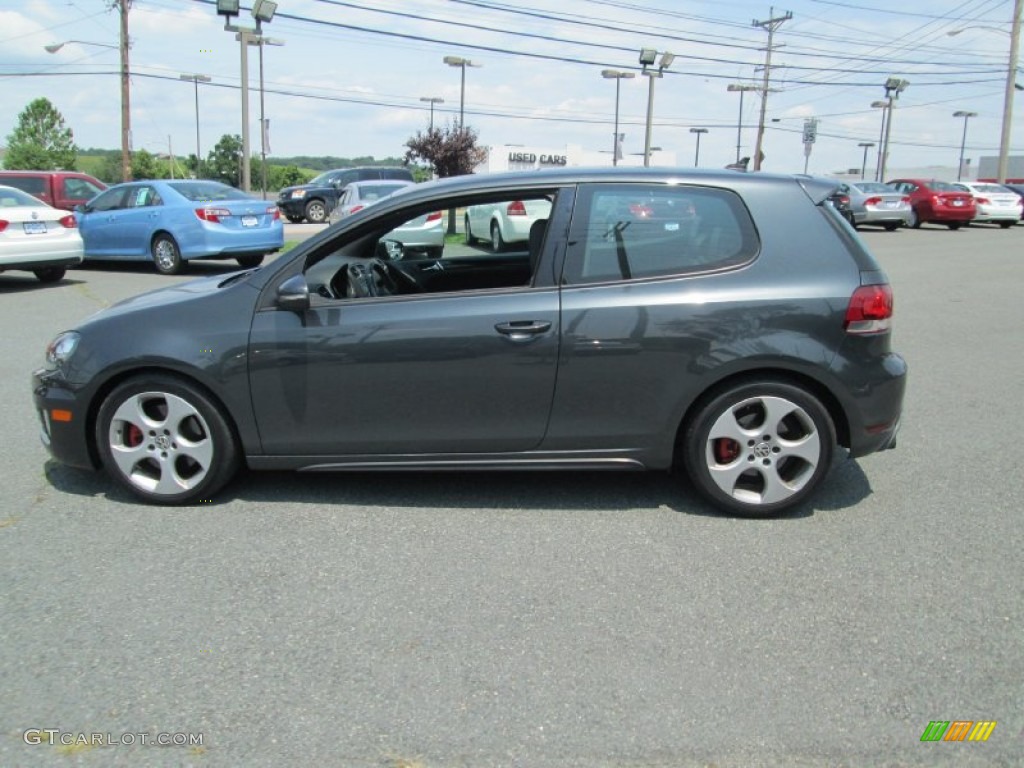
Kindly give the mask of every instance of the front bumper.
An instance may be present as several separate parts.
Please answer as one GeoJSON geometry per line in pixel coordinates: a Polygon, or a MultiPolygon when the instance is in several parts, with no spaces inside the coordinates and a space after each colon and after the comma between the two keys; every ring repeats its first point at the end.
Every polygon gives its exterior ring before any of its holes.
{"type": "Polygon", "coordinates": [[[285,216],[298,217],[304,217],[305,213],[305,209],[306,197],[301,198],[281,198],[276,201],[277,206],[285,216]]]}
{"type": "Polygon", "coordinates": [[[98,461],[89,448],[89,422],[88,401],[81,392],[64,381],[59,371],[41,369],[32,373],[32,388],[34,405],[40,420],[40,437],[43,444],[54,459],[70,466],[89,469],[98,469],[98,461]]]}

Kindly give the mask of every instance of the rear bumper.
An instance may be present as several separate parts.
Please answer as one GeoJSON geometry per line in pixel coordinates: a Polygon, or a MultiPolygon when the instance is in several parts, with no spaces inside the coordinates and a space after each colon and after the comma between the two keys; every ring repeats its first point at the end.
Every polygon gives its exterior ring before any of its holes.
{"type": "Polygon", "coordinates": [[[16,256],[0,259],[0,271],[7,270],[29,270],[75,266],[81,263],[83,259],[81,249],[70,249],[64,253],[57,252],[53,255],[41,258],[36,254],[20,258],[16,256]]]}
{"type": "Polygon", "coordinates": [[[907,377],[907,365],[903,358],[895,353],[888,353],[873,359],[846,360],[851,365],[844,365],[845,373],[844,380],[854,385],[847,390],[850,400],[844,404],[849,430],[848,448],[852,458],[895,447],[897,434],[900,428],[907,377]],[[849,382],[850,375],[857,377],[855,381],[849,382]]]}

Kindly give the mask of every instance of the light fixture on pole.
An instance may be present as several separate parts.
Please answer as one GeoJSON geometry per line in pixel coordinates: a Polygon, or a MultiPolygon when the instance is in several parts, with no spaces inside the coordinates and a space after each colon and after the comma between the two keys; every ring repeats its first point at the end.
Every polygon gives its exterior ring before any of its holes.
{"type": "Polygon", "coordinates": [[[277,9],[277,3],[270,0],[255,0],[251,13],[256,22],[255,28],[237,26],[230,23],[232,17],[240,14],[240,0],[216,0],[216,13],[225,17],[224,30],[237,33],[236,38],[240,43],[241,54],[240,58],[241,70],[242,132],[241,185],[244,192],[251,192],[251,174],[248,69],[248,45],[259,42],[262,30],[262,23],[271,21],[277,9]]]}
{"type": "Polygon", "coordinates": [[[71,40],[43,46],[48,53],[55,54],[67,44],[77,44],[120,50],[121,90],[121,139],[122,161],[122,181],[130,181],[132,177],[131,166],[131,133],[130,110],[129,43],[127,20],[127,15],[131,0],[116,0],[116,5],[121,15],[120,45],[116,45],[78,40],[71,40]]]}
{"type": "Polygon", "coordinates": [[[910,83],[907,80],[895,77],[889,77],[884,85],[888,107],[885,128],[884,144],[882,152],[880,174],[879,181],[884,181],[888,159],[891,130],[894,114],[894,102],[910,83]]]}
{"type": "Polygon", "coordinates": [[[459,123],[460,131],[464,126],[465,83],[466,71],[467,67],[481,68],[482,65],[461,57],[451,56],[445,56],[442,61],[449,66],[461,68],[460,112],[459,123]]]}
{"type": "Polygon", "coordinates": [[[200,123],[198,93],[198,86],[199,82],[208,83],[213,79],[209,76],[200,74],[180,74],[180,79],[186,81],[194,82],[195,98],[196,132],[196,178],[202,177],[202,162],[200,146],[200,123]]]}
{"type": "Polygon", "coordinates": [[[959,110],[953,113],[953,117],[962,117],[964,120],[961,145],[960,149],[957,180],[961,181],[964,162],[964,158],[968,120],[972,117],[976,117],[978,113],[969,111],[959,110]]]}
{"type": "Polygon", "coordinates": [[[635,72],[627,72],[611,69],[606,69],[601,72],[603,78],[608,79],[614,79],[616,83],[615,117],[613,139],[613,166],[616,166],[620,155],[619,120],[620,84],[622,79],[630,79],[635,78],[635,72]]]}
{"type": "Polygon", "coordinates": [[[690,128],[690,133],[696,134],[696,146],[694,167],[698,167],[699,165],[700,145],[701,135],[709,132],[707,128],[690,128]]]}
{"type": "Polygon", "coordinates": [[[865,180],[867,155],[868,149],[875,146],[875,142],[861,142],[857,145],[863,149],[863,154],[861,170],[861,180],[865,180]]]}
{"type": "MultiPolygon", "coordinates": [[[[1020,29],[1022,8],[1024,0],[1015,0],[1009,33],[1010,40],[1009,57],[1004,92],[1004,102],[1001,129],[997,176],[997,182],[1001,184],[1006,182],[1009,168],[1009,151],[1014,95],[1018,88],[1016,84],[1016,76],[1019,52],[1020,29]]],[[[970,26],[946,32],[948,36],[954,36],[975,25],[970,26]]],[[[1006,30],[980,25],[976,27],[1007,34],[1006,30]]]]}
{"type": "Polygon", "coordinates": [[[742,84],[732,83],[727,86],[727,91],[732,92],[739,92],[740,96],[739,109],[739,113],[737,126],[736,162],[739,163],[741,158],[742,128],[743,107],[744,93],[750,91],[759,91],[761,87],[753,84],[742,84]]]}
{"type": "Polygon", "coordinates": [[[420,102],[425,102],[430,104],[430,114],[429,131],[432,132],[434,125],[434,105],[444,103],[444,99],[439,97],[420,97],[420,102]]]}
{"type": "Polygon", "coordinates": [[[658,56],[658,52],[651,48],[644,48],[640,50],[639,62],[642,66],[642,75],[649,77],[648,109],[647,107],[644,161],[644,167],[650,166],[654,95],[654,86],[655,78],[663,77],[664,70],[671,66],[675,56],[669,52],[663,52],[658,62],[656,71],[652,69],[658,56]]]}

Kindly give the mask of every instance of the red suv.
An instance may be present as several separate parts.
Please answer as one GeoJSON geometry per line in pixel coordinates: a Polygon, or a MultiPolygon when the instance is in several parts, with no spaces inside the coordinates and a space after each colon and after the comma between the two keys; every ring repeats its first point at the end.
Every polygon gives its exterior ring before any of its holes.
{"type": "Polygon", "coordinates": [[[87,174],[70,171],[22,171],[0,170],[0,184],[17,188],[34,196],[52,207],[71,211],[77,205],[86,203],[108,187],[104,183],[87,174]]]}
{"type": "Polygon", "coordinates": [[[909,197],[912,208],[910,227],[919,228],[922,223],[929,222],[941,223],[955,230],[970,222],[976,216],[976,208],[973,196],[948,182],[933,180],[911,179],[895,179],[887,183],[909,197]]]}

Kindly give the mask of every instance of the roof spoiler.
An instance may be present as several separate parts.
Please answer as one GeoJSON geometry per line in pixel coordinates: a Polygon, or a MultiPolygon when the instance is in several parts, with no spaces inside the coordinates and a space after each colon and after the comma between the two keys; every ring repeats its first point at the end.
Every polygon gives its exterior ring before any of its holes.
{"type": "Polygon", "coordinates": [[[839,188],[841,182],[835,179],[825,178],[799,174],[794,177],[811,200],[817,205],[821,204],[839,188]]]}

